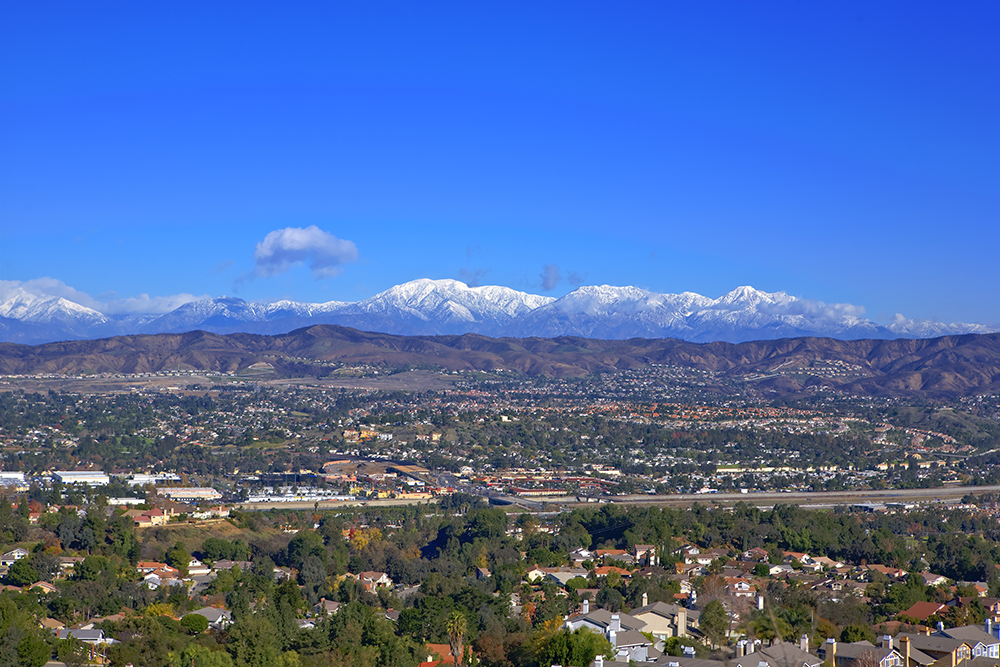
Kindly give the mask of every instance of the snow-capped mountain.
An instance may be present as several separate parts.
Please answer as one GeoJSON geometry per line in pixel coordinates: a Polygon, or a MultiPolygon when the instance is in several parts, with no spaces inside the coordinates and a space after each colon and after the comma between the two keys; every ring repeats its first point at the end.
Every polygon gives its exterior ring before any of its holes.
{"type": "Polygon", "coordinates": [[[459,281],[421,279],[399,285],[359,302],[300,303],[292,301],[250,302],[234,297],[194,300],[162,315],[107,315],[59,297],[13,289],[0,304],[0,340],[35,344],[52,341],[140,333],[169,333],[197,330],[275,334],[317,324],[336,324],[364,330],[405,335],[478,333],[491,336],[538,337],[573,336],[614,339],[675,337],[695,342],[720,341],[734,342],[804,336],[844,338],[913,338],[965,333],[988,333],[991,329],[982,325],[917,321],[898,316],[889,326],[882,326],[862,317],[863,309],[847,304],[829,304],[791,296],[783,292],[767,293],[745,285],[714,299],[694,293],[661,294],[634,287],[584,286],[558,299],[526,293],[499,286],[470,287],[459,281]]]}
{"type": "Polygon", "coordinates": [[[801,336],[827,336],[847,338],[890,337],[889,330],[854,315],[847,309],[795,298],[783,292],[767,293],[744,285],[714,300],[691,292],[679,294],[658,294],[632,287],[583,287],[544,307],[540,307],[514,324],[523,327],[519,335],[555,336],[560,335],[575,335],[595,338],[674,337],[697,342],[721,340],[731,342],[801,336]]]}
{"type": "Polygon", "coordinates": [[[113,322],[100,312],[57,296],[39,296],[18,288],[12,290],[0,304],[0,340],[29,343],[97,337],[115,334],[113,322]]]}
{"type": "Polygon", "coordinates": [[[517,318],[555,300],[554,298],[534,295],[499,286],[470,287],[458,280],[437,280],[421,279],[399,285],[363,301],[346,305],[338,314],[340,322],[358,328],[401,334],[447,334],[476,333],[495,336],[506,334],[506,328],[517,318]]]}
{"type": "Polygon", "coordinates": [[[519,318],[513,325],[517,336],[530,336],[549,337],[567,335],[596,338],[614,338],[649,337],[650,331],[669,332],[655,337],[682,337],[687,331],[686,321],[688,316],[712,303],[711,299],[689,292],[675,295],[654,293],[634,287],[605,286],[582,287],[519,318]]]}
{"type": "Polygon", "coordinates": [[[40,323],[60,322],[73,325],[86,326],[103,325],[109,321],[102,313],[57,296],[38,296],[21,289],[14,289],[0,305],[0,316],[25,322],[40,323]]]}

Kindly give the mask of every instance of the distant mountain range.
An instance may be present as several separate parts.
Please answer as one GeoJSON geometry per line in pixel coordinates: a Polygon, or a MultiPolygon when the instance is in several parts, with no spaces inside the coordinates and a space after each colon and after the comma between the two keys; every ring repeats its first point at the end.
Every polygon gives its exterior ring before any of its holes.
{"type": "Polygon", "coordinates": [[[274,337],[242,333],[225,335],[203,332],[115,337],[101,340],[62,342],[36,346],[0,343],[0,374],[48,374],[81,375],[101,373],[128,374],[181,370],[232,372],[268,368],[268,377],[337,377],[335,367],[320,362],[435,367],[451,370],[509,370],[531,375],[578,377],[590,373],[664,364],[718,373],[715,380],[705,378],[705,391],[732,392],[734,382],[745,382],[765,395],[796,395],[826,388],[858,395],[942,398],[1000,393],[1000,334],[952,336],[918,340],[838,340],[826,338],[800,338],[739,343],[692,343],[675,339],[596,340],[571,337],[545,338],[491,338],[476,334],[429,336],[398,336],[319,324],[274,337]]]}
{"type": "Polygon", "coordinates": [[[769,293],[742,286],[714,300],[692,292],[661,294],[634,287],[584,286],[558,299],[496,286],[470,287],[459,281],[421,279],[399,285],[363,301],[312,304],[289,301],[249,302],[232,296],[191,301],[166,314],[108,315],[54,295],[45,295],[15,287],[0,304],[0,341],[30,344],[141,334],[178,333],[200,330],[216,333],[279,334],[319,324],[333,324],[361,330],[402,335],[449,335],[473,333],[496,337],[569,336],[604,339],[653,338],[677,338],[693,342],[769,340],[807,336],[858,339],[923,338],[993,331],[988,327],[976,324],[927,322],[899,318],[886,327],[861,317],[859,307],[800,299],[781,292],[769,293]]]}

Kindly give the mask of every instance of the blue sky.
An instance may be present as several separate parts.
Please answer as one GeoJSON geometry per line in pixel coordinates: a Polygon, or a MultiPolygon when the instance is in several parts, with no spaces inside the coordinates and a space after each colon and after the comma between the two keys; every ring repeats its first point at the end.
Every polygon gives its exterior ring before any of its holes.
{"type": "Polygon", "coordinates": [[[103,301],[126,298],[159,309],[174,295],[236,295],[247,299],[358,300],[415,277],[454,278],[560,296],[580,284],[634,285],[661,292],[695,291],[714,298],[740,284],[824,301],[860,304],[880,322],[897,312],[913,318],[1000,323],[1000,5],[994,2],[700,3],[267,3],[5,2],[0,9],[0,280],[46,280],[103,301]],[[546,265],[558,267],[559,282],[542,284],[546,265]]]}

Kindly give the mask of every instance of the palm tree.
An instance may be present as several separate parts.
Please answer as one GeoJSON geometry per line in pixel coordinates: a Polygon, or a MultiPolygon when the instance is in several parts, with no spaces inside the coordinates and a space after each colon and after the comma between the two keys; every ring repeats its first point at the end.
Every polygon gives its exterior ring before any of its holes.
{"type": "Polygon", "coordinates": [[[464,652],[464,641],[467,630],[467,621],[465,617],[461,612],[456,610],[451,615],[446,623],[446,630],[448,634],[451,651],[454,658],[456,667],[462,667],[462,660],[464,652]]]}

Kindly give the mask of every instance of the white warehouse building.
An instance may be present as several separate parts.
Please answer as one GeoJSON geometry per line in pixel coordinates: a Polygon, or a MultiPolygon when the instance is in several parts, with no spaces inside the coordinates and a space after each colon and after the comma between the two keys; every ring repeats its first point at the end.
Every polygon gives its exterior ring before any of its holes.
{"type": "Polygon", "coordinates": [[[178,502],[189,502],[207,500],[217,500],[222,498],[222,494],[213,488],[207,487],[178,487],[176,488],[157,488],[157,494],[178,502]]]}
{"type": "Polygon", "coordinates": [[[110,484],[110,479],[108,475],[99,471],[55,471],[51,474],[53,479],[64,484],[84,484],[90,486],[102,486],[110,484]]]}

